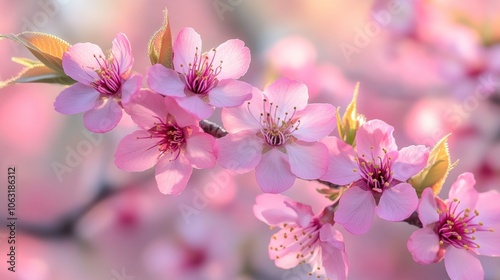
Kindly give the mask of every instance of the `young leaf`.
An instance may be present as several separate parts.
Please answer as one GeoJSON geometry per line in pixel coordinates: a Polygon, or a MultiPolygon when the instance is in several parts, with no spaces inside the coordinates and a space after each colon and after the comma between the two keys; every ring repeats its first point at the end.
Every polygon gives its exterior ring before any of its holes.
{"type": "Polygon", "coordinates": [[[58,73],[64,74],[62,66],[62,55],[70,48],[70,44],[63,40],[55,36],[49,34],[37,32],[24,32],[16,35],[0,35],[0,39],[6,38],[22,44],[37,58],[46,66],[58,73]]]}
{"type": "Polygon", "coordinates": [[[443,184],[450,170],[455,167],[458,162],[457,160],[452,165],[448,149],[448,145],[447,141],[450,134],[449,134],[444,137],[435,145],[431,151],[425,168],[407,181],[416,189],[418,195],[420,196],[424,189],[430,186],[436,195],[440,192],[443,184]]]}
{"type": "Polygon", "coordinates": [[[172,37],[168,17],[168,12],[166,8],[164,12],[165,13],[163,26],[158,30],[154,34],[150,40],[148,48],[150,60],[152,65],[159,63],[168,68],[173,68],[172,56],[173,52],[172,47],[172,37]]]}
{"type": "Polygon", "coordinates": [[[347,108],[341,120],[339,112],[337,109],[337,125],[340,137],[345,142],[353,146],[356,144],[354,143],[356,132],[360,125],[365,122],[364,116],[357,113],[357,97],[359,89],[359,81],[355,88],[352,101],[350,103],[347,108]]]}
{"type": "Polygon", "coordinates": [[[4,81],[0,81],[0,89],[5,87],[14,83],[53,83],[58,84],[69,85],[75,83],[75,81],[69,77],[64,74],[59,73],[48,67],[39,61],[37,61],[25,58],[17,58],[12,58],[13,61],[25,66],[17,75],[8,80],[4,81]]]}

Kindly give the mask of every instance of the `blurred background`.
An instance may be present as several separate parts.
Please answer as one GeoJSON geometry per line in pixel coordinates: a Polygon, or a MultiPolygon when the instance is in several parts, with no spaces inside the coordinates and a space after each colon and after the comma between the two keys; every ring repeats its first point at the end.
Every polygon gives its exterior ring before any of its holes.
{"type": "MultiPolygon", "coordinates": [[[[0,0],[0,34],[36,31],[54,34],[71,43],[92,42],[107,50],[118,31],[128,35],[135,56],[134,71],[145,74],[150,65],[146,43],[163,22],[162,10],[168,6],[173,35],[188,25],[201,34],[205,51],[229,39],[240,38],[251,49],[252,61],[249,71],[242,79],[262,89],[271,81],[282,76],[303,81],[308,85],[311,102],[328,102],[344,110],[351,98],[355,83],[360,82],[358,109],[370,119],[379,118],[395,127],[395,137],[400,147],[418,143],[431,146],[450,132],[450,158],[461,161],[450,174],[442,192],[443,199],[456,177],[464,171],[474,172],[479,192],[500,188],[500,1],[487,0],[469,1],[356,0],[352,1],[248,0],[123,1],[115,0],[0,0]]],[[[126,173],[114,167],[113,156],[119,140],[137,128],[126,116],[115,130],[102,136],[90,133],[83,128],[82,115],[65,116],[54,111],[53,102],[64,86],[40,84],[19,84],[0,89],[0,177],[1,181],[0,208],[0,279],[47,280],[192,280],[309,279],[307,267],[298,267],[289,272],[276,268],[267,255],[268,242],[274,231],[254,217],[251,207],[260,191],[253,174],[235,175],[217,167],[212,170],[196,170],[185,191],[177,197],[163,195],[158,191],[152,170],[141,173],[126,173]],[[16,166],[17,194],[16,273],[7,271],[7,190],[7,170],[9,166],[16,166]]],[[[349,279],[448,279],[443,262],[425,266],[415,264],[406,248],[407,239],[416,228],[405,223],[391,223],[377,219],[371,231],[364,236],[354,236],[337,227],[343,233],[351,265],[349,279]]],[[[311,204],[317,213],[329,203],[317,190],[321,184],[297,180],[295,185],[285,194],[301,202],[311,204]]],[[[0,44],[0,81],[15,75],[21,68],[9,59],[14,56],[29,56],[28,52],[13,42],[2,40],[0,44]]],[[[481,257],[487,279],[500,279],[500,259],[481,257]]],[[[220,124],[220,110],[211,119],[220,124]]]]}

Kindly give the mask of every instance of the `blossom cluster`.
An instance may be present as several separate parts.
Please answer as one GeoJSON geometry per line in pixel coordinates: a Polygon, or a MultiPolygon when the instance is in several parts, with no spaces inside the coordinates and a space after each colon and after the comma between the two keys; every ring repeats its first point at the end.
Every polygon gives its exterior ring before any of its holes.
{"type": "Polygon", "coordinates": [[[399,148],[393,135],[394,128],[380,119],[366,120],[355,111],[355,99],[342,120],[333,104],[309,103],[308,89],[303,82],[280,78],[269,84],[263,91],[239,79],[247,72],[251,60],[249,48],[239,39],[229,40],[203,53],[201,36],[190,28],[184,28],[178,33],[171,50],[171,66],[155,63],[149,68],[145,77],[132,71],[134,60],[129,40],[121,33],[117,35],[107,56],[98,46],[90,43],[79,43],[69,47],[62,56],[62,69],[75,83],[63,90],[55,100],[55,110],[64,114],[83,113],[84,127],[95,133],[109,132],[117,126],[124,112],[129,115],[139,129],[121,139],[115,154],[115,165],[124,171],[139,172],[155,167],[155,176],[160,193],[177,195],[184,191],[194,169],[208,169],[217,165],[240,174],[254,171],[256,180],[264,194],[257,196],[253,211],[258,220],[281,229],[272,236],[268,249],[270,257],[279,268],[289,269],[305,262],[311,266],[310,274],[324,279],[347,279],[349,262],[342,233],[335,228],[338,224],[354,235],[366,234],[370,229],[375,215],[385,220],[395,222],[408,220],[415,214],[422,226],[411,235],[406,246],[416,263],[427,264],[443,261],[451,279],[482,279],[484,274],[476,255],[500,256],[500,207],[497,202],[500,198],[500,192],[479,193],[474,189],[475,179],[471,173],[464,173],[453,183],[447,201],[437,196],[452,165],[439,145],[433,148],[417,145],[399,148]],[[311,207],[280,194],[292,187],[296,179],[315,180],[326,185],[331,204],[315,215],[311,207]],[[215,108],[221,108],[222,125],[227,131],[227,135],[214,135],[203,129],[199,122],[212,116],[215,108]],[[445,170],[437,166],[440,159],[448,163],[445,170]],[[339,132],[339,136],[332,136],[336,127],[339,132]]]}

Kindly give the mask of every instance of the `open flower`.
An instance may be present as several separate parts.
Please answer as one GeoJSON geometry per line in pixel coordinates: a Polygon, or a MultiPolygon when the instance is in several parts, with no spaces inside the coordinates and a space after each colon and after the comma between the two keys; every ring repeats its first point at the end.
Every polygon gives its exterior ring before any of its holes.
{"type": "Polygon", "coordinates": [[[476,182],[472,173],[462,173],[449,190],[449,198],[444,201],[434,195],[432,189],[428,188],[423,191],[420,203],[418,207],[418,212],[423,228],[416,231],[412,234],[407,244],[409,250],[416,262],[422,264],[428,264],[441,261],[443,256],[447,273],[452,280],[459,279],[475,280],[484,279],[484,273],[481,264],[475,255],[500,256],[500,200],[500,193],[493,191],[478,193],[474,187],[476,182]]]}
{"type": "Polygon", "coordinates": [[[222,119],[224,127],[231,133],[217,140],[220,148],[218,154],[218,162],[223,167],[241,173],[255,169],[258,184],[264,192],[275,193],[283,192],[292,186],[297,177],[305,179],[317,179],[327,171],[328,159],[328,150],[324,144],[319,141],[330,133],[335,127],[335,108],[329,104],[307,104],[308,100],[307,88],[303,83],[282,78],[269,85],[264,93],[255,89],[251,100],[238,108],[226,108],[222,110],[222,119]]]}
{"type": "Polygon", "coordinates": [[[309,275],[315,275],[319,278],[324,276],[328,279],[346,279],[348,273],[349,263],[345,251],[345,247],[342,234],[333,228],[333,211],[328,207],[320,214],[315,216],[310,206],[296,202],[282,195],[263,194],[256,197],[256,203],[253,208],[255,216],[263,222],[273,227],[278,226],[281,230],[272,236],[269,247],[269,257],[274,260],[276,266],[285,269],[289,269],[303,263],[309,263],[312,269],[309,275]]]}
{"type": "Polygon", "coordinates": [[[175,98],[179,105],[187,111],[202,119],[210,117],[215,107],[232,107],[241,105],[244,101],[250,99],[252,87],[246,83],[236,80],[247,72],[250,62],[250,51],[241,40],[235,39],[229,40],[205,53],[201,53],[202,42],[199,34],[191,28],[184,28],[179,32],[173,47],[173,61],[174,69],[169,69],[159,64],[153,65],[148,71],[147,81],[150,88],[158,93],[175,98]]]}
{"type": "Polygon", "coordinates": [[[362,234],[367,232],[371,226],[375,212],[383,219],[391,221],[400,221],[410,216],[418,204],[418,198],[415,189],[405,181],[425,167],[430,150],[423,146],[411,146],[398,150],[393,134],[393,128],[381,120],[372,120],[361,125],[356,134],[355,141],[356,149],[335,137],[327,137],[323,141],[329,147],[331,155],[328,172],[321,179],[340,185],[352,184],[348,190],[342,195],[335,217],[336,222],[343,225],[348,231],[354,234],[362,234]]]}
{"type": "Polygon", "coordinates": [[[192,168],[212,168],[215,164],[215,158],[214,154],[215,140],[212,136],[204,133],[198,125],[198,120],[178,106],[173,99],[164,97],[148,90],[142,90],[134,96],[126,108],[135,123],[142,129],[131,134],[122,139],[115,155],[115,163],[118,168],[127,171],[143,171],[156,165],[156,178],[160,191],[165,194],[179,194],[185,187],[192,173],[192,168]]]}
{"type": "Polygon", "coordinates": [[[92,132],[103,133],[111,130],[121,121],[123,104],[129,101],[130,97],[140,89],[142,78],[139,74],[131,74],[133,59],[130,43],[125,34],[119,33],[113,41],[112,48],[107,58],[99,46],[89,43],[79,43],[72,46],[64,54],[62,60],[63,69],[66,74],[78,82],[63,90],[56,99],[54,105],[56,111],[65,114],[75,114],[84,112],[84,126],[92,132]]]}

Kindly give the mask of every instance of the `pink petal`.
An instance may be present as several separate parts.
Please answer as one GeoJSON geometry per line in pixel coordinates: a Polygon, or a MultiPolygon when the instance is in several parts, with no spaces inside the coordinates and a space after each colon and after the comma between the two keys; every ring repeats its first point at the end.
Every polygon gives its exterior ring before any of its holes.
{"type": "Polygon", "coordinates": [[[193,115],[187,112],[187,111],[180,107],[175,98],[165,97],[164,100],[164,104],[166,109],[168,113],[169,114],[175,117],[175,120],[177,124],[181,127],[192,126],[197,126],[198,128],[199,123],[198,119],[193,115]]]}
{"type": "Polygon", "coordinates": [[[455,182],[453,183],[449,192],[449,199],[452,200],[456,198],[460,201],[455,212],[457,213],[468,208],[472,209],[471,210],[475,209],[479,194],[474,187],[476,182],[472,173],[467,172],[458,176],[455,182]]]}
{"type": "Polygon", "coordinates": [[[291,143],[285,146],[287,152],[292,173],[296,175],[297,177],[308,180],[317,179],[323,175],[324,175],[328,168],[328,162],[329,158],[328,154],[328,150],[324,144],[320,142],[304,142],[299,140],[291,143]]]}
{"type": "Polygon", "coordinates": [[[133,95],[139,91],[142,83],[142,76],[138,74],[134,74],[131,76],[122,84],[121,89],[121,98],[122,104],[128,103],[133,95]]]}
{"type": "Polygon", "coordinates": [[[62,64],[65,74],[77,81],[82,83],[88,86],[95,80],[100,78],[95,71],[100,70],[101,66],[96,58],[100,57],[104,58],[106,57],[99,46],[91,43],[77,43],[69,48],[68,51],[63,54],[62,60],[62,64]]]}
{"type": "MultiPolygon", "coordinates": [[[[125,106],[125,111],[130,115],[132,119],[139,127],[143,128],[148,129],[154,126],[154,123],[159,122],[158,118],[163,119],[167,116],[168,112],[166,108],[164,99],[167,98],[162,96],[147,89],[141,89],[125,106]]],[[[175,102],[172,98],[170,102],[175,102]]]]}
{"type": "Polygon", "coordinates": [[[213,114],[214,108],[210,105],[206,103],[203,99],[205,95],[196,94],[182,98],[176,98],[178,105],[182,108],[195,116],[199,119],[204,119],[208,118],[213,114]]]}
{"type": "Polygon", "coordinates": [[[369,157],[377,158],[379,156],[383,158],[385,154],[383,151],[384,148],[387,152],[397,151],[397,146],[394,138],[392,134],[394,129],[393,127],[380,120],[370,120],[363,124],[358,130],[356,134],[356,147],[358,155],[365,155],[369,157]]]}
{"type": "Polygon", "coordinates": [[[85,85],[81,83],[77,83],[63,90],[56,98],[54,104],[55,110],[63,114],[74,114],[84,112],[94,108],[96,102],[100,95],[98,91],[91,87],[85,85]]]}
{"type": "MultiPolygon", "coordinates": [[[[477,231],[473,234],[476,238],[475,243],[479,244],[481,248],[474,249],[481,255],[497,257],[500,256],[500,227],[496,226],[492,227],[494,230],[493,232],[489,231],[477,231]]],[[[489,224],[484,223],[486,227],[489,227],[489,224]]],[[[494,212],[497,213],[499,212],[494,212]]]]}
{"type": "Polygon", "coordinates": [[[349,262],[347,256],[345,252],[345,248],[342,234],[338,231],[334,229],[332,225],[326,223],[320,230],[320,234],[322,253],[322,264],[324,268],[328,279],[337,279],[341,280],[347,278],[349,267],[349,262]]]}
{"type": "Polygon", "coordinates": [[[496,214],[500,212],[500,203],[498,203],[500,200],[500,193],[496,190],[490,190],[490,191],[479,193],[478,198],[475,209],[481,214],[480,218],[483,223],[489,227],[496,226],[500,226],[500,215],[496,214]]]}
{"type": "Polygon", "coordinates": [[[291,172],[289,163],[285,155],[277,149],[274,148],[262,156],[262,158],[255,171],[257,181],[262,191],[269,193],[280,193],[290,188],[294,183],[296,176],[291,172]]]}
{"type": "Polygon", "coordinates": [[[185,83],[180,79],[179,75],[176,71],[167,68],[160,64],[155,64],[148,69],[147,75],[146,79],[149,87],[154,91],[161,94],[166,96],[177,97],[184,97],[186,96],[184,92],[185,87],[185,83]]]}
{"type": "Polygon", "coordinates": [[[231,133],[217,140],[218,145],[220,148],[218,149],[217,160],[220,165],[225,168],[240,173],[244,173],[253,170],[261,160],[262,156],[263,142],[262,138],[256,136],[254,132],[244,131],[233,134],[231,133]]]}
{"type": "Polygon", "coordinates": [[[217,47],[215,52],[210,50],[206,55],[210,58],[207,60],[211,61],[214,56],[214,66],[219,66],[221,63],[221,70],[217,77],[219,80],[230,79],[237,79],[244,75],[247,71],[249,67],[251,59],[250,50],[246,47],[244,42],[238,39],[232,39],[223,43],[217,47]]]}
{"type": "Polygon", "coordinates": [[[205,133],[193,133],[186,141],[186,146],[185,155],[193,167],[200,169],[201,168],[210,168],[214,166],[216,162],[215,155],[214,156],[215,141],[214,137],[205,133]]]}
{"type": "Polygon", "coordinates": [[[230,132],[235,133],[244,130],[248,130],[252,131],[256,133],[261,130],[260,117],[264,96],[258,89],[252,87],[252,98],[247,102],[238,107],[234,108],[223,108],[222,111],[221,116],[224,127],[230,132]]]}
{"type": "Polygon", "coordinates": [[[187,73],[189,64],[194,64],[195,54],[201,55],[202,47],[202,43],[200,35],[195,31],[191,28],[183,28],[179,33],[174,43],[173,48],[173,59],[174,69],[178,72],[183,73],[187,73]]]}
{"type": "Polygon", "coordinates": [[[415,262],[423,265],[428,264],[439,261],[440,259],[438,254],[440,249],[439,241],[439,237],[431,228],[425,227],[413,232],[409,239],[407,243],[407,247],[411,254],[415,262]]]}
{"type": "Polygon", "coordinates": [[[437,208],[436,198],[431,188],[427,188],[422,192],[420,202],[418,206],[418,212],[419,218],[423,225],[426,226],[434,223],[439,221],[439,214],[437,213],[438,207],[437,208]]]}
{"type": "Polygon", "coordinates": [[[335,222],[343,225],[346,230],[353,234],[357,235],[366,233],[370,229],[375,213],[375,200],[370,190],[366,191],[356,186],[352,186],[342,196],[340,200],[339,205],[334,217],[335,222]]]}
{"type": "Polygon", "coordinates": [[[283,226],[284,223],[293,223],[303,227],[307,226],[310,222],[313,216],[314,215],[310,206],[294,201],[289,198],[279,194],[261,194],[256,197],[256,203],[253,207],[253,211],[256,217],[263,222],[271,226],[283,226]]]}
{"type": "Polygon", "coordinates": [[[300,140],[311,142],[314,141],[318,141],[329,135],[333,130],[336,126],[335,109],[332,105],[328,104],[310,104],[303,110],[298,113],[296,117],[300,119],[300,124],[297,130],[293,132],[293,136],[300,140]]]}
{"type": "Polygon", "coordinates": [[[324,180],[340,185],[347,185],[361,178],[358,172],[354,172],[359,168],[355,160],[356,154],[352,146],[335,137],[326,137],[321,142],[325,144],[329,151],[329,160],[327,172],[319,179],[324,180]]]}
{"type": "Polygon", "coordinates": [[[104,133],[109,131],[113,129],[118,124],[121,119],[122,115],[122,109],[118,103],[114,100],[110,98],[98,101],[96,107],[86,112],[83,117],[85,127],[91,131],[97,133],[104,133]]]}
{"type": "Polygon", "coordinates": [[[400,221],[405,219],[409,217],[416,209],[418,205],[418,197],[414,188],[410,184],[406,183],[401,183],[397,185],[384,190],[381,196],[376,210],[379,217],[386,220],[391,221],[400,221]]]}
{"type": "Polygon", "coordinates": [[[164,156],[158,161],[156,168],[155,176],[160,192],[164,194],[171,195],[177,195],[181,193],[185,188],[190,177],[192,173],[192,167],[190,163],[186,157],[181,153],[177,159],[174,159],[170,157],[164,156]]]}
{"type": "Polygon", "coordinates": [[[267,96],[268,100],[266,104],[266,108],[268,108],[270,103],[273,103],[273,115],[276,109],[276,116],[282,119],[287,118],[293,114],[295,110],[299,111],[305,108],[307,104],[308,100],[308,91],[306,85],[301,82],[297,81],[293,81],[286,78],[280,78],[268,86],[265,91],[265,95],[267,96]],[[284,114],[286,113],[290,114],[287,116],[284,114]],[[279,107],[275,109],[277,105],[279,107]]]}
{"type": "Polygon", "coordinates": [[[269,246],[269,255],[270,259],[275,260],[275,266],[284,269],[290,269],[300,264],[301,260],[300,258],[297,258],[297,254],[301,252],[301,247],[297,241],[290,236],[288,238],[284,238],[285,235],[290,235],[290,232],[288,228],[285,228],[274,234],[270,242],[269,246]],[[271,247],[274,249],[270,249],[271,247]],[[275,249],[278,248],[278,250],[275,249]]]}
{"type": "Polygon", "coordinates": [[[444,260],[446,270],[449,277],[454,280],[484,280],[484,271],[480,262],[475,255],[475,254],[468,250],[460,249],[450,246],[446,250],[444,260]]]}
{"type": "Polygon", "coordinates": [[[128,171],[140,172],[150,168],[156,164],[159,153],[158,148],[156,146],[158,139],[152,139],[147,131],[143,130],[139,130],[124,137],[118,145],[114,160],[117,167],[123,170],[128,171]]]}
{"type": "Polygon", "coordinates": [[[394,162],[392,166],[392,170],[394,173],[393,178],[394,178],[400,181],[405,181],[423,169],[426,165],[429,154],[429,149],[424,146],[421,145],[417,146],[409,146],[404,148],[399,151],[397,159],[394,162]]]}
{"type": "Polygon", "coordinates": [[[120,74],[122,75],[126,74],[131,71],[134,60],[131,49],[130,43],[126,35],[120,32],[113,41],[111,50],[113,57],[116,61],[118,65],[120,70],[120,74]]]}
{"type": "Polygon", "coordinates": [[[234,107],[242,105],[245,101],[249,100],[252,96],[252,86],[244,82],[229,79],[220,81],[216,87],[210,91],[208,95],[210,104],[216,107],[234,107]]]}

